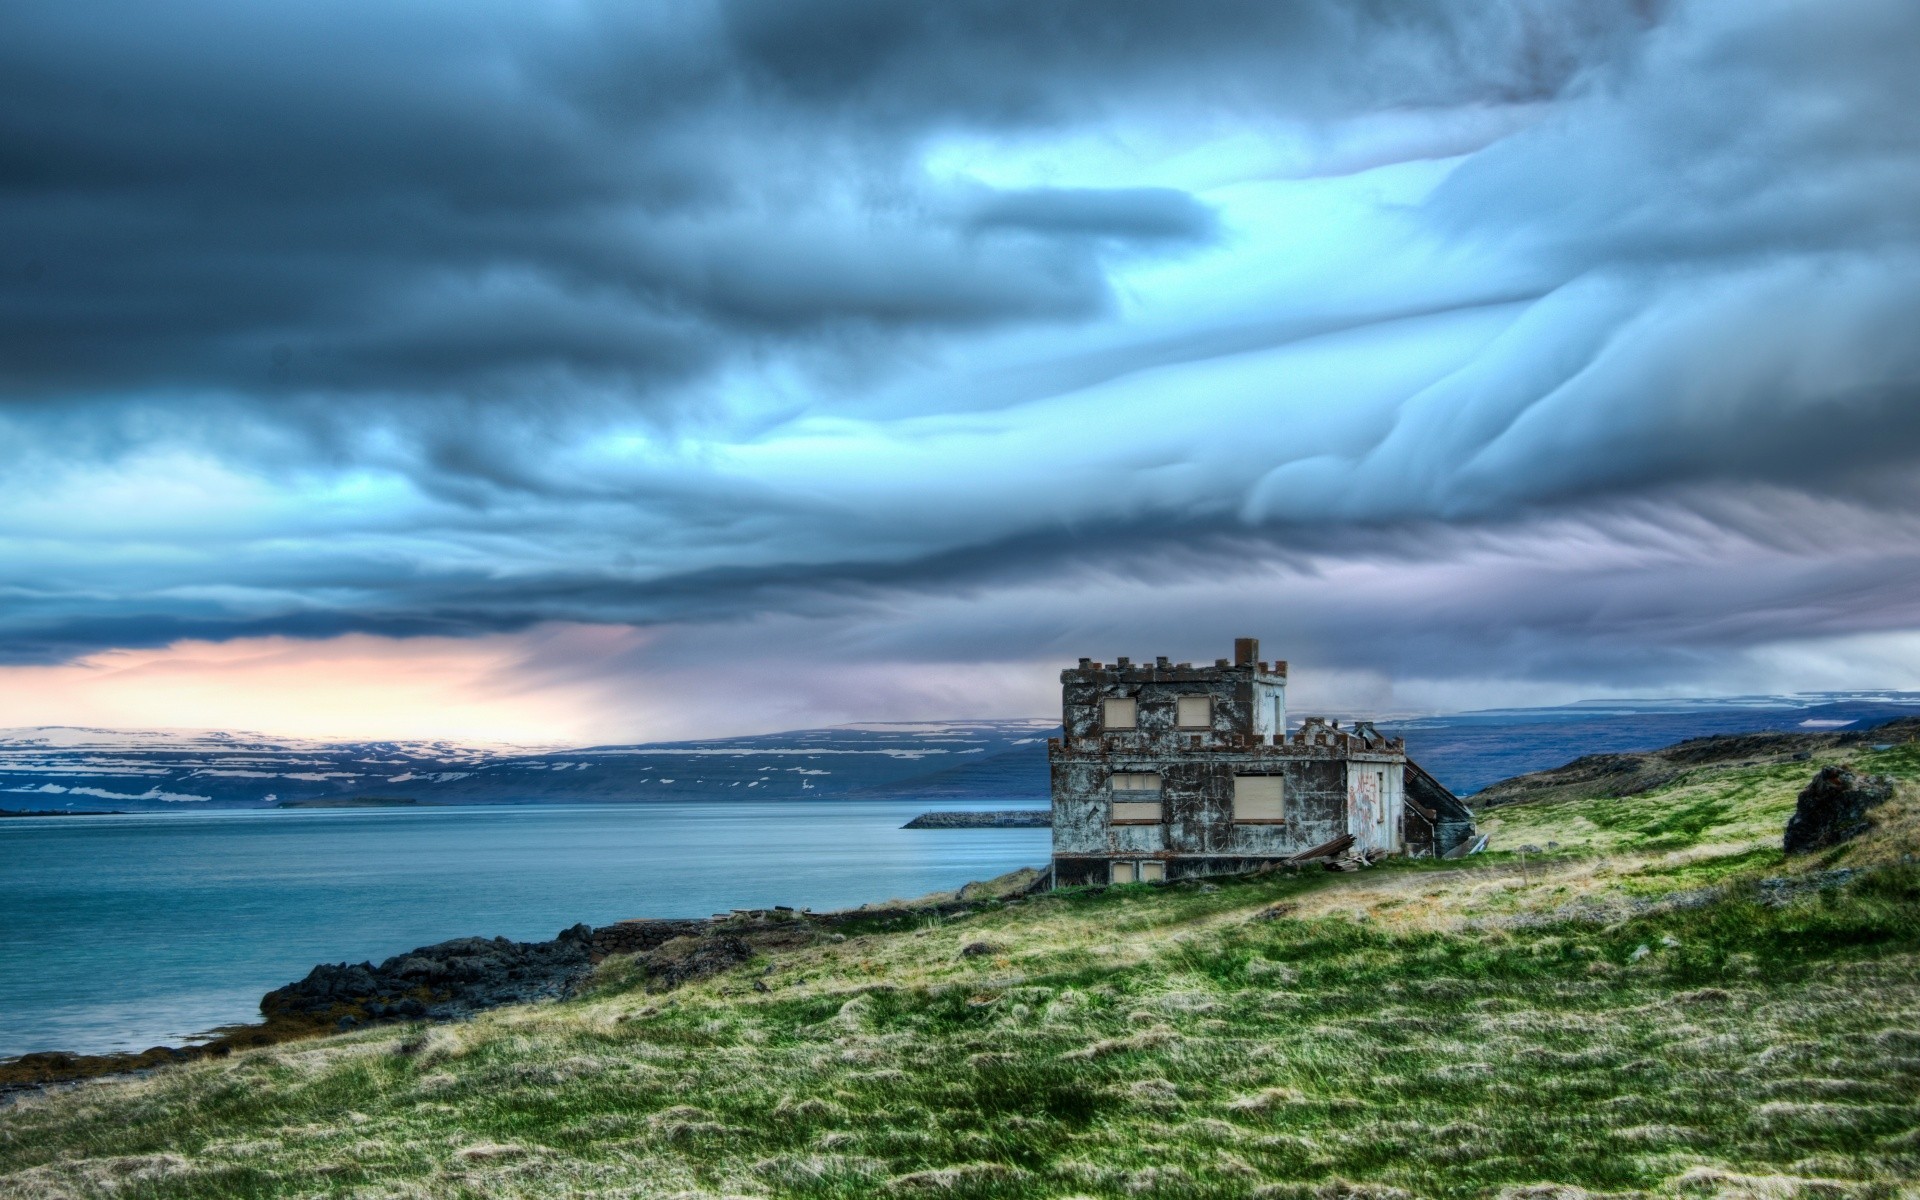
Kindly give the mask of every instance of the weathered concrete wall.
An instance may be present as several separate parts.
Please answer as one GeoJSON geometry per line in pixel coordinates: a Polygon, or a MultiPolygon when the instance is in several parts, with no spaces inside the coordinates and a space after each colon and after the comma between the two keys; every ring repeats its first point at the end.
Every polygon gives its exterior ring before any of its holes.
{"type": "MultiPolygon", "coordinates": [[[[1272,867],[1277,860],[1269,856],[1189,856],[1156,860],[1164,863],[1168,882],[1216,875],[1249,873],[1272,867]]],[[[1112,863],[1130,861],[1124,857],[1061,856],[1053,860],[1053,888],[1109,885],[1112,863]]]]}
{"type": "Polygon", "coordinates": [[[1221,854],[1284,857],[1346,833],[1347,768],[1345,760],[1324,752],[1296,754],[1270,747],[1259,750],[1188,751],[1157,756],[1130,750],[1055,751],[1052,756],[1054,854],[1221,854]],[[1155,771],[1162,776],[1163,825],[1112,825],[1108,819],[1113,798],[1109,783],[1114,772],[1155,771]],[[1233,815],[1234,776],[1278,774],[1285,780],[1285,824],[1242,824],[1233,815]]]}
{"type": "Polygon", "coordinates": [[[1106,882],[1104,863],[1117,858],[1165,861],[1168,879],[1245,869],[1292,856],[1351,832],[1360,843],[1391,851],[1400,845],[1399,797],[1404,753],[1399,742],[1374,735],[1372,741],[1320,725],[1317,732],[1261,743],[1250,738],[1212,745],[1164,743],[1156,750],[1150,734],[1140,745],[1110,734],[1087,739],[1077,748],[1057,739],[1049,747],[1053,800],[1053,840],[1057,883],[1072,877],[1088,882],[1106,882]],[[1161,823],[1116,825],[1110,818],[1116,795],[1138,802],[1139,792],[1115,793],[1112,782],[1116,773],[1156,772],[1161,778],[1161,823]],[[1284,787],[1283,821],[1251,823],[1234,819],[1235,777],[1245,775],[1280,776],[1284,787]],[[1360,826],[1354,822],[1355,792],[1376,798],[1360,826]]]}
{"type": "Polygon", "coordinates": [[[1284,733],[1286,664],[1257,661],[1257,641],[1240,639],[1234,660],[1201,667],[1159,659],[1151,664],[1084,660],[1062,673],[1063,737],[1049,742],[1055,884],[1105,883],[1113,860],[1164,863],[1168,879],[1256,868],[1351,834],[1358,849],[1393,853],[1404,849],[1411,834],[1429,853],[1438,840],[1433,817],[1413,830],[1406,815],[1405,745],[1362,723],[1346,729],[1313,717],[1291,735],[1284,733]],[[1279,776],[1284,782],[1283,817],[1276,821],[1235,820],[1235,777],[1243,775],[1279,776]],[[1159,822],[1114,822],[1115,798],[1135,807],[1148,799],[1133,779],[1115,783],[1115,774],[1159,776],[1159,822]],[[1180,724],[1180,699],[1202,696],[1210,702],[1204,726],[1180,724]],[[1108,727],[1105,702],[1117,699],[1133,701],[1133,724],[1108,727]]]}
{"type": "Polygon", "coordinates": [[[1203,745],[1227,744],[1254,737],[1269,738],[1278,731],[1274,721],[1284,718],[1285,663],[1249,662],[1235,665],[1219,659],[1212,667],[1195,667],[1189,663],[1172,664],[1163,658],[1150,665],[1134,665],[1124,659],[1112,665],[1083,660],[1079,666],[1062,672],[1064,732],[1069,745],[1104,736],[1123,738],[1131,749],[1161,751],[1190,747],[1197,736],[1203,745]],[[1105,699],[1131,698],[1137,702],[1137,726],[1131,730],[1107,730],[1102,717],[1105,699]],[[1203,728],[1181,728],[1176,724],[1179,697],[1203,696],[1211,700],[1210,722],[1203,728]]]}

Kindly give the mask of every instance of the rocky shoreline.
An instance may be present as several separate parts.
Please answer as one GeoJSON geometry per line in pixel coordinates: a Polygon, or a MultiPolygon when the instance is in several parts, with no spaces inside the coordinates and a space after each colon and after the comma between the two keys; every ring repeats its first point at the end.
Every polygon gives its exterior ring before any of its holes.
{"type": "Polygon", "coordinates": [[[821,913],[783,907],[735,911],[705,919],[634,919],[596,928],[580,923],[543,942],[519,942],[504,938],[460,938],[414,949],[380,962],[321,964],[302,979],[268,992],[261,1000],[262,1023],[218,1029],[204,1042],[184,1047],[156,1047],[137,1053],[98,1055],[40,1052],[0,1061],[0,1096],[100,1076],[136,1073],[175,1063],[229,1055],[233,1051],[380,1024],[462,1020],[490,1008],[570,997],[591,986],[596,967],[612,956],[628,956],[648,990],[665,991],[745,965],[763,951],[846,937],[845,931],[967,911],[983,903],[1017,899],[1045,884],[1045,870],[1024,869],[995,880],[918,900],[821,913]]]}

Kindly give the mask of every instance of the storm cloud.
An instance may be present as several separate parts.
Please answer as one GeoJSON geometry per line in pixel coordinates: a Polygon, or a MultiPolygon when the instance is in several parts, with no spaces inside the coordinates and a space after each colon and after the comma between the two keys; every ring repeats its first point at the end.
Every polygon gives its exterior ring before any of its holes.
{"type": "MultiPolygon", "coordinates": [[[[624,656],[593,650],[576,670],[638,677],[692,656],[806,664],[1020,663],[1126,650],[1210,657],[1223,636],[1255,630],[1324,671],[1613,689],[1727,686],[1771,647],[1904,635],[1920,627],[1920,471],[1920,76],[1920,14],[1897,0],[1753,3],[1071,3],[355,4],[314,10],[194,0],[171,6],[10,4],[0,29],[0,658],[30,664],[189,639],[460,636],[603,624],[655,630],[624,656]]],[[[527,672],[575,671],[557,642],[527,672]]]]}

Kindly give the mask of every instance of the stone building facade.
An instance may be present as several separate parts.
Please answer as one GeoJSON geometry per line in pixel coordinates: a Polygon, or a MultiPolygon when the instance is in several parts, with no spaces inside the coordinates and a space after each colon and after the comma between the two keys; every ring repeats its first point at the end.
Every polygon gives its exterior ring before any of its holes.
{"type": "Polygon", "coordinates": [[[1083,660],[1063,673],[1063,737],[1050,740],[1054,886],[1157,881],[1256,870],[1352,835],[1351,852],[1449,854],[1472,835],[1472,814],[1426,773],[1407,761],[1404,744],[1362,721],[1348,728],[1313,717],[1288,734],[1286,706],[1287,663],[1261,661],[1256,639],[1236,639],[1234,658],[1201,667],[1160,658],[1151,664],[1083,660]]]}

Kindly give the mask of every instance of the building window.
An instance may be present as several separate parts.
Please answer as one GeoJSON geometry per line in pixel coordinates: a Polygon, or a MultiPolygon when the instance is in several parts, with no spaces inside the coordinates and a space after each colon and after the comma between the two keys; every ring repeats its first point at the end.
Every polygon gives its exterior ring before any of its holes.
{"type": "Polygon", "coordinates": [[[1161,824],[1164,819],[1160,775],[1152,772],[1115,772],[1111,778],[1112,800],[1110,818],[1110,824],[1161,824]]]}
{"type": "Polygon", "coordinates": [[[1157,825],[1163,823],[1163,805],[1157,797],[1151,801],[1129,801],[1115,800],[1112,805],[1110,823],[1117,825],[1157,825]]]}
{"type": "Polygon", "coordinates": [[[1103,704],[1102,726],[1107,730],[1130,730],[1137,728],[1137,701],[1130,697],[1106,699],[1103,704]]]}
{"type": "Polygon", "coordinates": [[[1185,729],[1201,729],[1210,728],[1212,723],[1212,698],[1205,695],[1179,697],[1177,703],[1177,727],[1185,729]]]}
{"type": "Polygon", "coordinates": [[[1284,821],[1284,779],[1278,775],[1235,775],[1234,780],[1234,821],[1245,823],[1280,823],[1284,821]]]}
{"type": "Polygon", "coordinates": [[[1110,864],[1110,883],[1115,884],[1129,884],[1139,882],[1160,882],[1165,880],[1165,864],[1158,861],[1115,861],[1110,864]]]}
{"type": "Polygon", "coordinates": [[[1140,882],[1160,882],[1165,880],[1165,864],[1160,861],[1143,861],[1137,864],[1136,872],[1140,882]]]}

